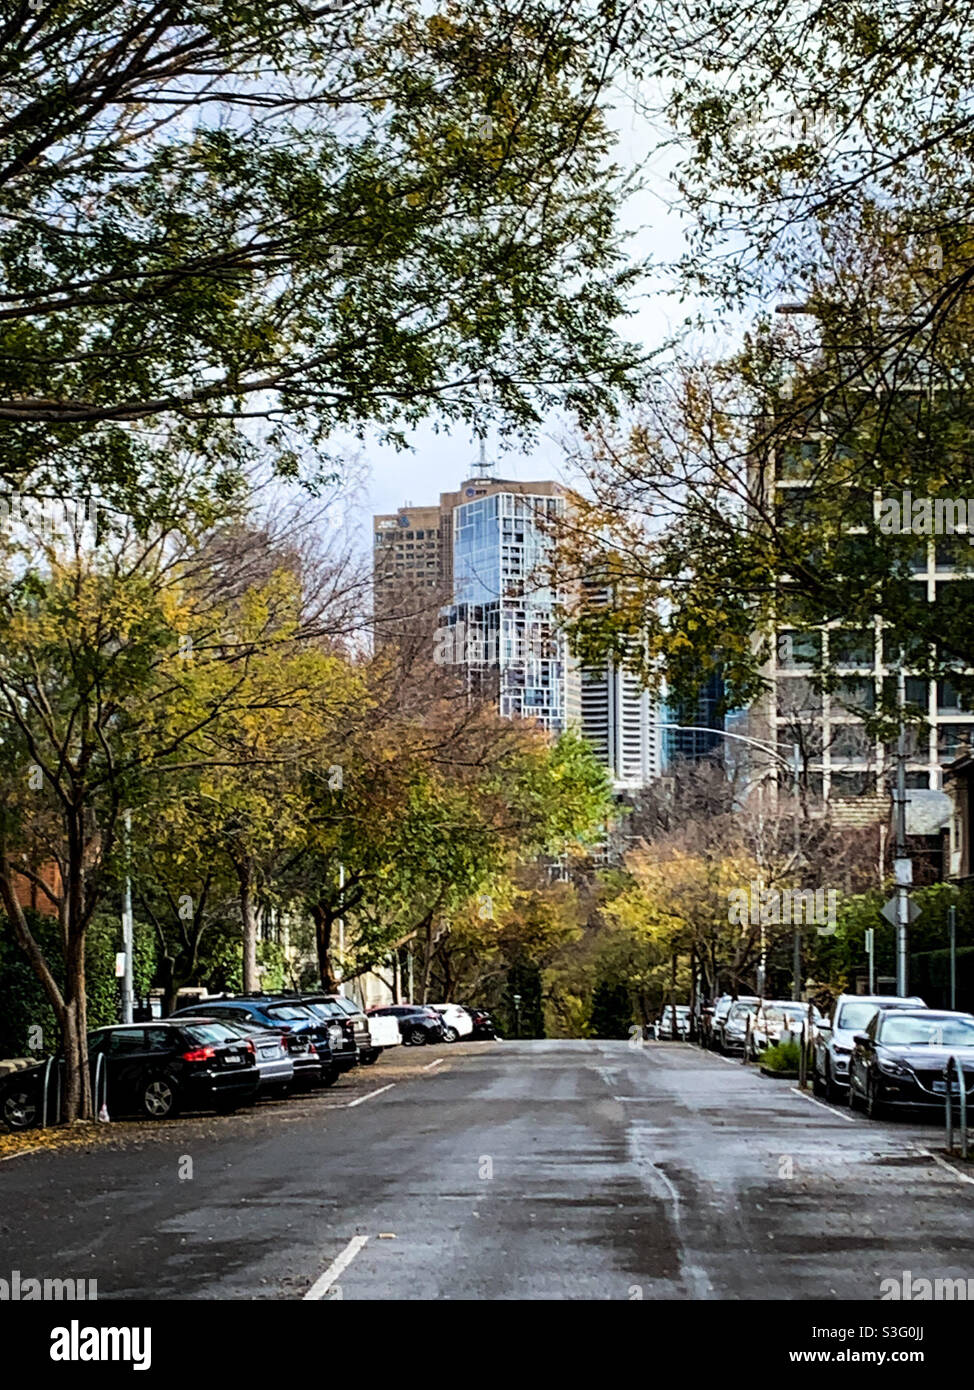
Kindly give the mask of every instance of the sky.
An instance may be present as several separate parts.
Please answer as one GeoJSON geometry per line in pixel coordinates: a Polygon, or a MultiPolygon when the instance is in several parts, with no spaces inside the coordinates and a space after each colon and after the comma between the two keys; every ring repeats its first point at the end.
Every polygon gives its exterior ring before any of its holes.
{"type": "MultiPolygon", "coordinates": [[[[479,441],[464,429],[450,434],[436,432],[430,422],[410,432],[410,450],[405,453],[377,442],[355,447],[364,473],[359,496],[346,505],[345,518],[363,551],[372,551],[372,514],[395,511],[405,504],[420,505],[438,502],[440,492],[453,490],[471,473],[479,455],[479,441]]],[[[684,224],[672,207],[677,197],[668,174],[668,155],[654,154],[655,135],[645,119],[620,95],[612,117],[619,139],[614,158],[623,169],[642,168],[646,185],[625,205],[620,220],[627,233],[631,257],[637,261],[652,256],[656,261],[675,261],[685,249],[684,224]]],[[[517,480],[568,479],[563,443],[569,431],[566,422],[553,417],[543,428],[533,449],[526,451],[498,453],[495,440],[487,439],[487,459],[496,463],[498,475],[517,480]]],[[[652,348],[678,327],[692,307],[673,296],[658,294],[640,298],[619,328],[625,337],[652,348]]]]}

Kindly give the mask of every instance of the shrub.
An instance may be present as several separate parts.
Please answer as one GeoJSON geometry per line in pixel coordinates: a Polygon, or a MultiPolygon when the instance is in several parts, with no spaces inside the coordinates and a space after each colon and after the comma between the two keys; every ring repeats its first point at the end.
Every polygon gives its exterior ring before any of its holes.
{"type": "Polygon", "coordinates": [[[761,1065],[771,1072],[779,1072],[798,1071],[800,1064],[800,1045],[795,1042],[786,1042],[771,1046],[761,1055],[761,1065]]]}

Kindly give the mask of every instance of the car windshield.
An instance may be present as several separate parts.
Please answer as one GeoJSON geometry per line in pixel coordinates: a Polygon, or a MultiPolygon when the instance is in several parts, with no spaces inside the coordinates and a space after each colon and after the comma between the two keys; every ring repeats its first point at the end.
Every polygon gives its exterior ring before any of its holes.
{"type": "Polygon", "coordinates": [[[837,1021],[837,1028],[853,1031],[860,1031],[866,1028],[877,1010],[877,1005],[873,1003],[857,1003],[844,1004],[837,1021]]]}
{"type": "Polygon", "coordinates": [[[343,1012],[337,1005],[328,1001],[314,1001],[308,1002],[305,1006],[318,1016],[326,1018],[333,1018],[342,1016],[343,1012]]]}
{"type": "Polygon", "coordinates": [[[269,1006],[265,1011],[270,1018],[295,1021],[306,1021],[315,1017],[311,1009],[306,1006],[301,1006],[290,1004],[269,1006]]]}
{"type": "Polygon", "coordinates": [[[195,1041],[213,1044],[221,1043],[239,1038],[240,1034],[230,1026],[221,1022],[214,1022],[206,1024],[195,1024],[186,1027],[185,1033],[195,1041]]]}
{"type": "Polygon", "coordinates": [[[345,997],[340,996],[334,1001],[334,1005],[341,1011],[349,1015],[357,1015],[360,1011],[357,1005],[351,1000],[345,997]]]}
{"type": "Polygon", "coordinates": [[[883,1044],[906,1046],[974,1046],[974,1018],[954,1018],[945,1016],[925,1018],[893,1015],[884,1020],[880,1032],[880,1040],[883,1044]]]}

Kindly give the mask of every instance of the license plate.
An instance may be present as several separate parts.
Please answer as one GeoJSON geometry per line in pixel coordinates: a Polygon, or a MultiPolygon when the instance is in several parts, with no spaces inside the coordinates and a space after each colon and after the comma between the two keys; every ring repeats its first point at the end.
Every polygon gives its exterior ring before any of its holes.
{"type": "Polygon", "coordinates": [[[242,1059],[241,1053],[234,1051],[229,1051],[224,1054],[224,1064],[239,1064],[242,1059]]]}

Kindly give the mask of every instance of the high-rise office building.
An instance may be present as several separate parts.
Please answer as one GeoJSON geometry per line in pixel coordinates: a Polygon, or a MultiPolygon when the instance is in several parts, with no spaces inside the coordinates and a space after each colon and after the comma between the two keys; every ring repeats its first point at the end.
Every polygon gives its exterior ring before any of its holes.
{"type": "Polygon", "coordinates": [[[661,775],[663,762],[659,706],[633,673],[617,665],[611,658],[603,665],[583,669],[581,693],[583,733],[610,774],[616,791],[623,792],[643,787],[661,775]]]}
{"type": "MultiPolygon", "coordinates": [[[[831,802],[856,801],[874,803],[874,819],[883,816],[895,774],[896,748],[870,738],[861,717],[875,709],[882,694],[896,698],[898,653],[887,650],[879,614],[869,623],[855,629],[836,620],[813,630],[779,626],[766,671],[768,694],[751,709],[750,732],[779,744],[787,755],[792,742],[799,742],[808,791],[831,802]],[[836,674],[826,690],[814,674],[824,666],[836,674]]],[[[974,746],[974,712],[965,709],[959,692],[949,680],[934,680],[906,671],[905,701],[926,718],[926,725],[907,727],[906,787],[934,800],[942,785],[942,768],[963,750],[974,746]]],[[[784,448],[768,485],[773,489],[775,509],[779,516],[799,515],[811,480],[834,442],[823,429],[811,427],[784,448]]],[[[956,537],[920,537],[911,561],[913,581],[932,604],[944,587],[968,576],[954,567],[956,537]]],[[[850,490],[849,518],[843,532],[852,538],[878,516],[880,496],[850,490]]]]}
{"type": "Polygon", "coordinates": [[[533,719],[554,734],[573,728],[588,738],[618,790],[640,786],[660,774],[658,712],[634,675],[611,665],[582,672],[556,619],[561,596],[550,590],[544,564],[552,540],[551,527],[571,504],[566,490],[554,481],[520,482],[491,477],[482,458],[479,471],[454,491],[441,494],[439,507],[412,507],[374,518],[375,602],[378,640],[424,629],[436,660],[459,667],[469,689],[495,699],[502,716],[533,719]],[[441,596],[434,622],[433,597],[441,596]]]}

